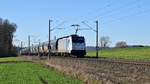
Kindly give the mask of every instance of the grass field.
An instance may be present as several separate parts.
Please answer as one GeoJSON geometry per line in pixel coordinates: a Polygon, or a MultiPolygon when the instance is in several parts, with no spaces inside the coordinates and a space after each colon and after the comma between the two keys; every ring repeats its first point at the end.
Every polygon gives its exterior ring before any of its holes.
{"type": "Polygon", "coordinates": [[[15,57],[2,57],[1,59],[0,57],[0,62],[18,62],[25,61],[25,60],[15,57]]]}
{"type": "MultiPolygon", "coordinates": [[[[134,60],[150,60],[150,47],[137,47],[133,48],[117,48],[107,49],[103,49],[99,51],[99,57],[103,57],[114,58],[120,58],[134,60]]],[[[87,54],[87,56],[95,56],[95,51],[89,51],[87,54]]]]}
{"type": "Polygon", "coordinates": [[[72,77],[64,75],[58,72],[51,69],[45,68],[44,66],[37,64],[32,63],[30,62],[26,62],[23,60],[16,57],[9,57],[7,58],[0,58],[0,84],[82,84],[83,82],[79,80],[73,79],[72,77]]]}

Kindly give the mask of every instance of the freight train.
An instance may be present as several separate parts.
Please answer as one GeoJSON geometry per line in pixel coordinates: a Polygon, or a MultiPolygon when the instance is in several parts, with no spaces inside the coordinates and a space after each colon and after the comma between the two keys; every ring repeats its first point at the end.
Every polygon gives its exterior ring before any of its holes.
{"type": "Polygon", "coordinates": [[[47,56],[49,52],[49,48],[50,50],[50,55],[53,56],[69,56],[84,57],[86,54],[86,49],[85,38],[83,36],[79,36],[79,35],[74,34],[72,35],[66,36],[59,38],[56,40],[51,42],[50,47],[48,47],[48,42],[44,42],[38,45],[33,46],[29,48],[25,48],[21,50],[21,54],[24,55],[34,55],[47,56]]]}

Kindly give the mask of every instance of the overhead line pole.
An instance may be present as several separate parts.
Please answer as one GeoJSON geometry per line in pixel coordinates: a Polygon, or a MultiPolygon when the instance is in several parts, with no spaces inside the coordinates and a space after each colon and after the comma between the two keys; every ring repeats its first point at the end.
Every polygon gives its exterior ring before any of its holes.
{"type": "Polygon", "coordinates": [[[21,50],[23,47],[23,41],[21,41],[21,50]]]}
{"type": "Polygon", "coordinates": [[[98,58],[98,49],[99,51],[98,44],[98,19],[96,22],[96,58],[98,58]]]}
{"type": "Polygon", "coordinates": [[[96,30],[94,29],[83,21],[82,23],[86,25],[88,27],[95,32],[96,32],[96,47],[95,45],[96,53],[96,57],[97,59],[99,55],[98,50],[99,50],[98,43],[98,37],[99,39],[98,35],[99,36],[98,34],[99,30],[98,32],[99,25],[97,24],[99,24],[97,19],[96,24],[96,30]]]}
{"type": "Polygon", "coordinates": [[[30,56],[30,34],[28,37],[28,43],[29,53],[28,53],[30,56]]]}
{"type": "MultiPolygon", "coordinates": [[[[64,29],[62,28],[51,28],[51,24],[52,20],[50,18],[49,21],[49,35],[48,48],[48,59],[50,59],[51,53],[51,31],[53,31],[55,29],[64,29]]],[[[59,24],[60,27],[61,24],[63,23],[59,24]]],[[[57,27],[57,26],[56,25],[56,27],[57,27]]]]}
{"type": "Polygon", "coordinates": [[[51,37],[50,39],[51,35],[50,37],[51,33],[51,21],[53,21],[49,19],[49,39],[48,48],[49,50],[48,55],[48,59],[50,59],[51,49],[51,37]]]}
{"type": "Polygon", "coordinates": [[[41,44],[39,39],[38,51],[38,55],[40,59],[40,46],[41,44]]]}
{"type": "Polygon", "coordinates": [[[22,54],[23,45],[23,41],[21,41],[21,43],[20,54],[22,54]]]}

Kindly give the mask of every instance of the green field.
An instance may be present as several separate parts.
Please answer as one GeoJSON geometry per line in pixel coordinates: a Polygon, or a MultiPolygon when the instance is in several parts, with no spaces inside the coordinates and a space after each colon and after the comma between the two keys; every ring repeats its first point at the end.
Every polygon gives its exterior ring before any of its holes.
{"type": "MultiPolygon", "coordinates": [[[[114,58],[120,58],[134,60],[150,60],[150,47],[136,47],[132,48],[119,48],[105,49],[101,49],[99,52],[99,57],[103,57],[114,58]]],[[[88,51],[87,54],[87,56],[95,56],[95,51],[88,51]]]]}
{"type": "Polygon", "coordinates": [[[26,60],[15,57],[2,57],[1,59],[0,57],[0,62],[21,62],[26,60]]]}
{"type": "Polygon", "coordinates": [[[72,77],[64,75],[54,70],[46,68],[44,66],[37,64],[25,61],[19,58],[15,57],[10,57],[6,58],[0,58],[0,84],[82,84],[83,82],[79,80],[73,79],[72,77]]]}

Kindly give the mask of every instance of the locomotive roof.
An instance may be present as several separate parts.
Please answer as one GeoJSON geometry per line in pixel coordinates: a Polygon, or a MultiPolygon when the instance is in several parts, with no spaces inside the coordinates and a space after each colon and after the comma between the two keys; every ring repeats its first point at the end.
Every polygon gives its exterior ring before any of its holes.
{"type": "Polygon", "coordinates": [[[70,37],[82,37],[84,36],[80,36],[76,34],[72,34],[72,35],[65,36],[57,39],[57,40],[70,37]]]}

